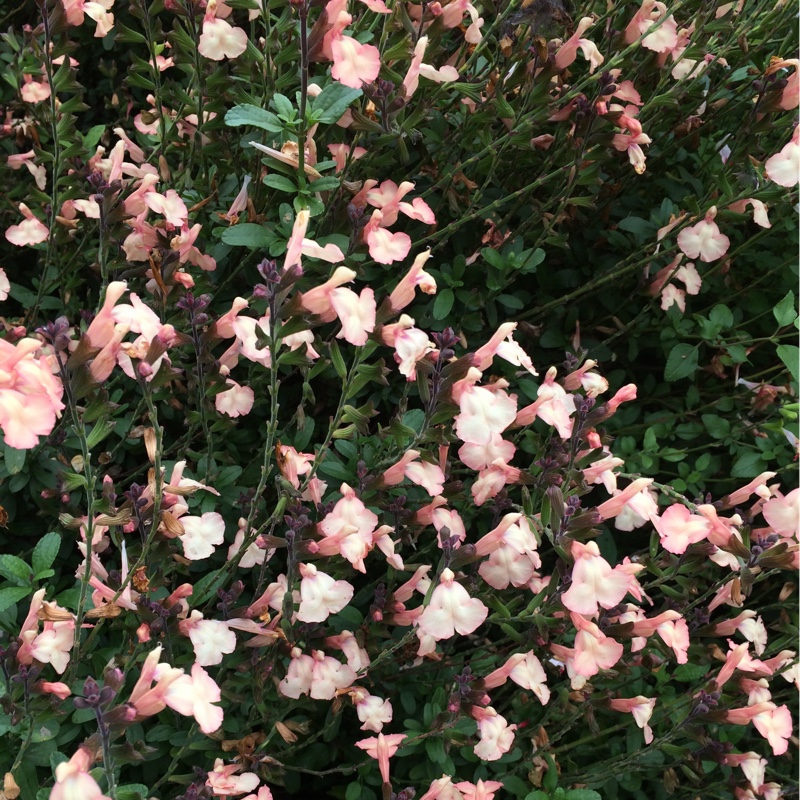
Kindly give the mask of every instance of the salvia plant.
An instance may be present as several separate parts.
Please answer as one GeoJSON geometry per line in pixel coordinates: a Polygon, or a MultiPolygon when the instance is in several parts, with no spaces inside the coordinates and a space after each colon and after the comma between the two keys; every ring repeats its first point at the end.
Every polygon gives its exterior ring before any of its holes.
{"type": "Polygon", "coordinates": [[[796,8],[789,2],[638,1],[480,0],[42,0],[2,9],[3,262],[0,271],[0,537],[0,767],[8,800],[111,800],[326,797],[342,800],[614,800],[618,798],[776,798],[797,796],[798,558],[796,216],[800,145],[796,8]]]}

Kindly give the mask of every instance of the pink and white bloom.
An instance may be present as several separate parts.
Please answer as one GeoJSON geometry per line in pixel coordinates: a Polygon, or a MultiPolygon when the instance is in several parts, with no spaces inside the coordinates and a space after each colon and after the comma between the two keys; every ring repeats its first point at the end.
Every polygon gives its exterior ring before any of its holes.
{"type": "Polygon", "coordinates": [[[223,797],[244,794],[257,788],[260,782],[259,776],[251,772],[236,775],[242,768],[242,764],[224,764],[223,759],[216,759],[213,770],[208,773],[206,785],[211,788],[214,796],[223,797]]]}
{"type": "Polygon", "coordinates": [[[594,20],[590,17],[584,17],[579,22],[574,34],[557,50],[555,60],[555,67],[558,71],[565,69],[576,60],[578,48],[590,63],[590,75],[603,63],[604,58],[594,43],[583,36],[586,30],[594,24],[594,20]]]}
{"type": "Polygon", "coordinates": [[[644,34],[648,34],[641,41],[642,46],[659,53],[666,53],[673,50],[678,43],[677,23],[672,15],[667,15],[667,9],[664,3],[653,0],[643,0],[642,5],[626,28],[625,33],[625,44],[631,44],[644,34]],[[646,33],[657,23],[661,23],[656,30],[651,33],[646,33]]]}
{"type": "Polygon", "coordinates": [[[366,571],[363,560],[373,545],[373,534],[379,522],[377,515],[365,507],[364,503],[356,496],[354,490],[346,484],[342,484],[340,490],[343,496],[336,504],[333,509],[318,525],[318,529],[325,537],[320,544],[320,553],[329,554],[324,546],[328,539],[334,547],[333,552],[338,551],[353,564],[356,569],[362,572],[366,571]]]}
{"type": "Polygon", "coordinates": [[[419,287],[424,294],[435,294],[437,290],[437,285],[433,277],[422,268],[431,256],[431,250],[426,250],[416,256],[411,268],[391,293],[389,299],[389,304],[393,312],[398,312],[414,301],[415,288],[419,287]]]}
{"type": "Polygon", "coordinates": [[[623,645],[602,633],[598,626],[584,618],[579,614],[571,613],[570,618],[578,630],[575,639],[573,668],[575,675],[587,678],[591,677],[602,670],[611,669],[623,655],[623,645]]]}
{"type": "Polygon", "coordinates": [[[485,761],[493,761],[497,760],[510,750],[514,742],[514,732],[518,726],[508,724],[506,719],[490,706],[483,708],[474,706],[472,712],[478,723],[478,733],[481,741],[474,747],[474,753],[481,759],[485,761]]]}
{"type": "Polygon", "coordinates": [[[791,140],[776,154],[767,159],[764,165],[767,177],[778,185],[788,188],[796,186],[800,180],[800,124],[794,130],[791,140]]]}
{"type": "Polygon", "coordinates": [[[188,635],[192,643],[196,658],[196,663],[201,666],[212,666],[222,663],[223,655],[233,653],[236,648],[236,636],[224,620],[205,620],[199,611],[194,610],[190,618],[179,623],[179,628],[184,635],[188,635]]]}
{"type": "Polygon", "coordinates": [[[299,569],[302,576],[300,591],[301,599],[297,619],[302,622],[324,622],[330,614],[335,614],[342,610],[351,600],[354,592],[352,585],[342,580],[336,581],[325,573],[320,571],[312,564],[300,564],[299,569]]]}
{"type": "Polygon", "coordinates": [[[69,761],[61,763],[56,767],[55,772],[56,783],[50,791],[49,800],[112,800],[108,796],[104,795],[94,778],[89,774],[94,761],[93,754],[88,747],[81,746],[69,761]]]}
{"type": "Polygon", "coordinates": [[[379,733],[385,724],[392,722],[393,712],[391,702],[370,694],[367,690],[360,687],[353,687],[349,693],[356,707],[356,711],[359,719],[362,723],[361,730],[379,733]]]}
{"type": "Polygon", "coordinates": [[[575,410],[575,400],[573,395],[566,392],[564,388],[555,381],[557,371],[555,367],[549,367],[544,380],[537,391],[537,400],[532,404],[520,410],[516,415],[515,424],[523,426],[531,424],[537,417],[549,425],[555,427],[561,438],[567,439],[571,436],[573,423],[571,416],[575,410]]]}
{"type": "Polygon", "coordinates": [[[404,734],[396,734],[386,735],[379,733],[377,738],[373,737],[355,742],[356,746],[367,752],[368,755],[378,761],[381,776],[384,784],[390,783],[389,759],[394,756],[401,744],[408,737],[404,734]]]}
{"type": "Polygon", "coordinates": [[[504,684],[509,678],[523,688],[534,693],[542,705],[546,705],[550,698],[550,691],[546,684],[546,675],[541,663],[532,650],[531,652],[513,654],[502,667],[498,668],[484,678],[484,685],[486,689],[491,689],[504,684]]]}
{"type": "MultiPolygon", "coordinates": [[[[455,421],[455,433],[462,441],[477,444],[486,444],[491,441],[493,433],[501,434],[512,423],[517,415],[517,403],[516,396],[507,394],[499,383],[489,386],[480,387],[475,384],[481,377],[480,371],[472,367],[461,384],[461,391],[458,401],[461,410],[455,421]]],[[[508,385],[504,381],[502,386],[508,385]]]]}
{"type": "Polygon", "coordinates": [[[485,620],[488,615],[488,609],[478,598],[471,598],[464,587],[455,582],[455,575],[449,568],[445,568],[441,575],[439,584],[434,590],[429,603],[418,620],[418,625],[421,631],[437,640],[449,639],[457,633],[467,635],[475,631],[485,620]]]}
{"type": "Polygon", "coordinates": [[[215,546],[224,543],[225,522],[218,512],[207,512],[200,517],[192,516],[184,516],[180,520],[185,532],[180,536],[183,546],[185,558],[192,560],[198,560],[210,557],[215,552],[215,546]]]}
{"type": "Polygon", "coordinates": [[[166,705],[184,716],[194,716],[202,732],[206,734],[214,733],[221,726],[223,719],[223,710],[214,704],[221,700],[221,693],[217,684],[200,665],[196,664],[192,667],[191,675],[183,675],[169,685],[164,693],[163,699],[166,705]]]}
{"type": "Polygon", "coordinates": [[[115,0],[62,0],[68,24],[74,26],[81,26],[84,22],[84,14],[96,22],[95,38],[104,38],[114,27],[114,16],[110,12],[115,0]]]}
{"type": "Polygon", "coordinates": [[[19,224],[10,226],[5,233],[5,238],[12,244],[19,246],[33,245],[38,244],[47,240],[49,236],[49,229],[33,213],[24,203],[20,203],[18,207],[24,218],[19,224]]]}
{"type": "Polygon", "coordinates": [[[609,706],[616,711],[631,713],[638,727],[644,731],[644,740],[647,745],[653,742],[653,733],[648,723],[652,715],[654,707],[656,703],[656,698],[648,698],[641,696],[637,696],[629,699],[621,698],[609,700],[609,706]]]}
{"type": "Polygon", "coordinates": [[[455,788],[459,790],[463,796],[463,800],[493,800],[495,793],[503,787],[502,783],[498,781],[484,781],[479,779],[476,784],[465,781],[454,784],[455,788]]]}
{"type": "Polygon", "coordinates": [[[360,346],[366,344],[369,334],[374,331],[376,322],[376,304],[373,290],[369,288],[363,288],[360,295],[347,288],[336,288],[330,292],[329,298],[331,306],[340,320],[342,327],[341,331],[337,334],[337,338],[343,338],[353,345],[360,346]]]}
{"type": "Polygon", "coordinates": [[[710,207],[704,219],[692,226],[687,227],[680,231],[677,238],[677,242],[682,252],[690,258],[698,258],[702,261],[707,262],[715,261],[726,254],[730,246],[730,241],[728,237],[720,232],[719,228],[714,221],[717,211],[716,207],[710,207]]]}
{"type": "Polygon", "coordinates": [[[241,28],[232,26],[225,20],[208,16],[208,13],[203,23],[202,31],[198,45],[198,51],[204,57],[215,61],[219,61],[229,58],[236,58],[246,51],[248,41],[246,32],[241,28]]]}
{"type": "Polygon", "coordinates": [[[562,602],[566,608],[579,614],[590,616],[597,614],[599,606],[609,609],[617,605],[629,591],[630,577],[618,567],[612,569],[606,560],[601,557],[597,543],[593,541],[583,544],[574,540],[571,545],[571,554],[575,561],[572,572],[572,585],[562,596],[562,602]]]}
{"type": "Polygon", "coordinates": [[[705,540],[708,536],[711,526],[704,516],[693,514],[684,504],[676,503],[667,508],[660,516],[651,517],[654,526],[658,532],[661,540],[661,545],[668,551],[675,554],[683,554],[690,545],[705,540]]]}

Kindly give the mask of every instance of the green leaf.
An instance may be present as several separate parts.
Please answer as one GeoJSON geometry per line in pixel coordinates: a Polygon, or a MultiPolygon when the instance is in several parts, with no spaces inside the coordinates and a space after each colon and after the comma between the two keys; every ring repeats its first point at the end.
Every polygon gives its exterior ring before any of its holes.
{"type": "Polygon", "coordinates": [[[795,345],[779,345],[777,348],[777,354],[791,374],[794,381],[800,383],[800,349],[795,345]]]}
{"type": "Polygon", "coordinates": [[[433,317],[437,320],[445,319],[450,312],[454,304],[454,293],[452,289],[446,288],[437,294],[433,308],[433,317]]]}
{"type": "Polygon", "coordinates": [[[37,574],[49,569],[56,559],[61,543],[61,538],[59,534],[55,532],[50,532],[37,542],[32,555],[32,565],[33,571],[37,574]]]}
{"type": "Polygon", "coordinates": [[[298,191],[296,184],[285,176],[275,173],[271,173],[264,177],[263,182],[265,185],[285,192],[294,194],[298,191]]]}
{"type": "Polygon", "coordinates": [[[295,110],[289,98],[279,93],[277,93],[272,96],[272,102],[279,116],[289,120],[293,119],[295,116],[295,110]]]}
{"type": "Polygon", "coordinates": [[[8,554],[2,554],[0,557],[0,575],[19,586],[29,586],[32,576],[32,571],[28,564],[18,557],[8,554]]]}
{"type": "Polygon", "coordinates": [[[329,347],[331,361],[338,376],[343,380],[347,377],[347,369],[338,344],[335,340],[331,340],[329,347]]]}
{"type": "Polygon", "coordinates": [[[526,795],[525,800],[550,800],[550,796],[544,791],[537,790],[526,795]]]}
{"type": "Polygon", "coordinates": [[[684,343],[674,346],[668,357],[664,375],[666,381],[671,382],[691,376],[698,369],[698,360],[699,350],[698,346],[693,346],[684,343]]]}
{"type": "Polygon", "coordinates": [[[118,786],[116,790],[116,800],[145,800],[149,795],[149,790],[147,786],[140,784],[128,784],[126,785],[118,786]]]}
{"type": "Polygon", "coordinates": [[[340,185],[340,182],[339,178],[332,176],[328,176],[316,180],[311,184],[311,188],[316,192],[323,191],[329,191],[338,189],[340,185]]]}
{"type": "Polygon", "coordinates": [[[709,314],[709,318],[712,324],[720,330],[726,330],[733,326],[734,320],[732,312],[726,305],[721,304],[713,307],[709,314]]]}
{"type": "Polygon", "coordinates": [[[345,794],[345,800],[357,800],[361,797],[362,791],[360,783],[356,782],[351,782],[347,787],[345,794]]]}
{"type": "Polygon", "coordinates": [[[83,143],[85,148],[90,151],[94,151],[102,136],[106,129],[105,125],[100,124],[91,127],[87,133],[83,135],[83,143]]]}
{"type": "Polygon", "coordinates": [[[686,663],[678,666],[672,672],[672,676],[675,680],[686,683],[692,683],[701,679],[709,670],[708,665],[686,663]]]}
{"type": "Polygon", "coordinates": [[[70,473],[72,472],[63,474],[62,484],[63,488],[67,492],[86,487],[87,483],[86,479],[83,475],[76,473],[70,473]]]}
{"type": "Polygon", "coordinates": [[[249,104],[243,104],[236,106],[228,111],[225,117],[225,123],[229,126],[235,127],[248,125],[260,128],[275,133],[279,133],[283,131],[284,125],[275,114],[255,105],[249,104]]]}
{"type": "Polygon", "coordinates": [[[587,789],[573,789],[567,791],[566,796],[567,800],[602,800],[602,796],[596,791],[587,789]]]}
{"type": "Polygon", "coordinates": [[[711,414],[704,414],[701,418],[706,431],[715,439],[724,439],[729,435],[731,427],[729,421],[722,417],[711,414]]]}
{"type": "Polygon", "coordinates": [[[4,611],[12,605],[30,594],[32,590],[30,587],[13,586],[11,587],[0,588],[0,612],[4,611]]]}
{"type": "Polygon", "coordinates": [[[18,474],[24,466],[27,451],[16,449],[5,443],[4,452],[4,462],[9,474],[14,475],[18,474]]]}
{"type": "Polygon", "coordinates": [[[314,121],[324,124],[332,124],[338,121],[353,101],[363,95],[362,90],[349,88],[338,82],[334,81],[324,88],[320,94],[314,99],[311,111],[314,121]]]}
{"type": "Polygon", "coordinates": [[[791,324],[797,316],[797,311],[793,292],[790,290],[784,298],[776,304],[773,309],[773,313],[778,323],[781,327],[786,326],[791,324]]]}
{"type": "Polygon", "coordinates": [[[760,452],[749,451],[744,453],[737,459],[732,468],[731,473],[731,477],[744,478],[750,478],[758,476],[764,469],[766,465],[760,452]]]}
{"type": "Polygon", "coordinates": [[[96,446],[112,432],[116,426],[116,421],[104,420],[97,423],[93,428],[86,441],[89,450],[93,449],[96,446]]]}
{"type": "Polygon", "coordinates": [[[277,241],[277,237],[270,229],[255,223],[242,223],[226,229],[225,229],[221,238],[224,243],[230,245],[247,247],[251,249],[264,249],[269,247],[277,241]]]}

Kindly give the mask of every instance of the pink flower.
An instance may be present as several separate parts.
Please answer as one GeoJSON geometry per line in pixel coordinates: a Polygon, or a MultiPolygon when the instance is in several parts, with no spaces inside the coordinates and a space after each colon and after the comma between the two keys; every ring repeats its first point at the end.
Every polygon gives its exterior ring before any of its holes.
{"type": "Polygon", "coordinates": [[[366,148],[360,147],[352,148],[348,145],[341,143],[328,144],[328,149],[336,163],[336,173],[341,172],[345,167],[348,157],[353,161],[360,160],[367,152],[366,148]]]}
{"type": "Polygon", "coordinates": [[[34,354],[42,347],[38,339],[22,338],[14,345],[0,339],[0,428],[4,430],[6,444],[17,449],[29,449],[38,445],[38,436],[49,434],[55,425],[56,420],[64,406],[61,400],[63,389],[61,382],[51,371],[50,359],[43,357],[35,358],[34,354]]]}
{"type": "Polygon", "coordinates": [[[476,784],[464,781],[454,784],[454,786],[463,794],[463,800],[493,800],[495,792],[504,787],[500,781],[484,781],[479,779],[476,784]]]}
{"type": "Polygon", "coordinates": [[[214,795],[224,797],[234,795],[244,794],[255,789],[260,782],[259,776],[251,772],[247,772],[240,775],[236,775],[242,768],[242,764],[233,764],[225,765],[222,759],[216,759],[213,770],[207,774],[206,786],[211,788],[214,795]]]}
{"type": "Polygon", "coordinates": [[[531,652],[513,654],[502,667],[498,668],[484,678],[484,685],[486,689],[491,689],[504,684],[509,678],[523,688],[534,693],[542,705],[546,705],[550,698],[550,691],[546,684],[546,675],[540,661],[531,650],[531,652]]]}
{"type": "Polygon", "coordinates": [[[69,686],[61,682],[38,681],[35,685],[41,691],[48,694],[52,694],[58,697],[62,701],[71,695],[71,690],[69,686]]]}
{"type": "Polygon", "coordinates": [[[185,558],[192,560],[198,560],[207,558],[215,552],[215,545],[221,545],[224,541],[225,522],[218,512],[206,512],[201,517],[191,516],[185,516],[180,519],[185,532],[181,536],[185,558]]]}
{"type": "Polygon", "coordinates": [[[748,206],[752,204],[753,212],[753,221],[760,226],[767,229],[772,227],[768,218],[767,207],[764,202],[755,198],[747,198],[736,202],[728,206],[729,210],[740,214],[744,214],[748,206]]]}
{"type": "Polygon", "coordinates": [[[644,730],[644,740],[647,745],[653,742],[653,733],[648,723],[652,715],[656,700],[655,698],[648,699],[642,696],[638,696],[633,698],[627,699],[622,698],[609,700],[609,706],[616,711],[631,713],[638,727],[644,730]]]}
{"type": "Polygon", "coordinates": [[[360,571],[366,572],[363,560],[373,545],[373,534],[378,524],[378,516],[364,506],[362,501],[356,497],[354,490],[346,484],[342,484],[340,490],[343,496],[336,504],[333,509],[318,525],[319,531],[328,539],[332,539],[335,548],[360,571]]]}
{"type": "Polygon", "coordinates": [[[154,191],[149,192],[144,195],[143,200],[146,206],[156,213],[162,215],[170,225],[180,228],[188,221],[188,210],[184,202],[180,197],[175,190],[169,189],[164,196],[154,191]]]}
{"type": "Polygon", "coordinates": [[[179,623],[179,628],[184,635],[188,635],[192,643],[196,658],[196,663],[201,666],[213,666],[221,663],[224,655],[233,653],[236,648],[236,636],[224,620],[204,620],[200,612],[195,609],[189,619],[179,623]]]}
{"type": "Polygon", "coordinates": [[[657,632],[660,637],[667,645],[673,649],[678,664],[684,664],[688,662],[688,649],[690,644],[688,626],[685,620],[681,618],[673,621],[667,621],[658,626],[657,632]]]}
{"type": "Polygon", "coordinates": [[[55,772],[56,783],[50,792],[49,800],[102,800],[112,800],[103,794],[99,786],[89,773],[94,760],[92,752],[86,747],[81,746],[68,762],[62,762],[56,767],[55,772]]]}
{"type": "Polygon", "coordinates": [[[653,524],[659,534],[662,546],[668,551],[675,554],[683,554],[690,545],[705,540],[710,530],[709,522],[705,517],[693,514],[686,506],[676,503],[667,508],[660,517],[656,516],[651,517],[653,524]]]}
{"type": "Polygon", "coordinates": [[[11,287],[10,282],[4,269],[0,268],[0,301],[3,301],[7,299],[9,295],[11,287]]]}
{"type": "Polygon", "coordinates": [[[646,491],[653,481],[651,478],[637,478],[622,491],[617,493],[610,499],[599,505],[596,509],[602,520],[606,520],[615,517],[620,514],[623,510],[634,497],[641,492],[646,491]]]}
{"type": "Polygon", "coordinates": [[[363,346],[368,341],[368,334],[374,331],[376,320],[376,305],[373,288],[363,288],[360,295],[347,288],[338,288],[331,291],[329,296],[331,305],[342,325],[341,331],[337,334],[337,338],[343,338],[350,343],[357,346],[363,346]]]}
{"type": "Polygon", "coordinates": [[[770,707],[755,715],[752,720],[754,725],[761,735],[768,740],[775,755],[782,755],[788,751],[788,740],[791,736],[793,731],[792,715],[786,704],[776,707],[772,702],[764,704],[770,707]]]}
{"type": "Polygon", "coordinates": [[[482,470],[492,465],[500,458],[505,464],[512,460],[516,451],[515,445],[511,442],[506,440],[498,433],[493,433],[489,442],[482,444],[477,444],[468,442],[462,445],[458,452],[459,459],[472,470],[482,470]]]}
{"type": "Polygon", "coordinates": [[[678,247],[690,258],[698,258],[702,261],[707,262],[715,261],[726,254],[730,245],[730,239],[720,232],[719,228],[714,221],[717,211],[716,207],[712,207],[706,214],[705,219],[680,231],[677,238],[678,247]]]}
{"type": "Polygon", "coordinates": [[[762,513],[766,521],[775,533],[783,537],[797,537],[800,532],[800,489],[794,489],[785,496],[780,495],[769,500],[763,506],[762,513]]]}
{"type": "Polygon", "coordinates": [[[300,564],[299,568],[302,578],[300,588],[301,600],[297,618],[300,622],[324,622],[330,614],[339,613],[352,599],[354,588],[346,581],[336,581],[328,575],[320,571],[312,564],[300,564]]]}
{"type": "Polygon", "coordinates": [[[556,53],[555,68],[560,71],[565,69],[576,60],[578,48],[582,51],[585,58],[590,61],[590,75],[603,63],[604,58],[595,45],[588,39],[582,37],[583,33],[593,24],[593,18],[585,17],[580,20],[574,34],[565,42],[561,46],[556,53]]]}
{"type": "Polygon", "coordinates": [[[331,40],[330,45],[333,63],[331,77],[344,85],[358,90],[365,83],[370,83],[376,79],[380,70],[380,53],[374,45],[362,44],[350,37],[340,34],[331,40]]]}
{"type": "Polygon", "coordinates": [[[598,604],[604,608],[609,609],[617,605],[629,591],[630,577],[618,568],[612,569],[606,560],[602,558],[596,542],[590,541],[586,545],[573,540],[571,547],[571,554],[575,560],[572,572],[572,582],[570,587],[562,596],[562,602],[567,609],[583,615],[592,616],[598,613],[598,604]]]}
{"type": "Polygon", "coordinates": [[[435,279],[422,268],[431,255],[431,250],[426,250],[416,256],[411,268],[391,293],[389,299],[389,304],[393,312],[398,312],[413,302],[416,287],[418,286],[423,293],[430,294],[435,294],[437,290],[435,279]]]}
{"type": "Polygon", "coordinates": [[[574,649],[574,673],[578,676],[589,678],[596,674],[601,670],[610,669],[619,661],[623,654],[623,646],[611,638],[602,633],[598,626],[575,613],[571,613],[570,618],[578,630],[575,638],[574,649]]]}
{"type": "Polygon", "coordinates": [[[457,633],[464,635],[472,633],[483,623],[488,615],[488,609],[478,598],[471,598],[464,587],[455,582],[455,575],[449,568],[445,568],[441,575],[439,584],[434,590],[429,603],[418,620],[418,625],[421,631],[437,640],[448,639],[457,633]]]}
{"type": "Polygon", "coordinates": [[[46,77],[39,81],[34,81],[32,75],[26,74],[23,77],[23,85],[20,92],[23,102],[34,104],[42,102],[48,99],[51,95],[51,87],[46,77]]]}
{"type": "Polygon", "coordinates": [[[217,706],[212,705],[221,699],[221,693],[216,683],[200,665],[194,664],[191,671],[191,676],[183,675],[169,685],[164,693],[164,702],[172,709],[185,716],[194,716],[202,732],[206,734],[214,733],[221,726],[223,719],[223,710],[217,706]]]}
{"type": "Polygon", "coordinates": [[[19,246],[33,245],[38,244],[47,240],[49,236],[49,229],[30,210],[24,203],[20,203],[18,207],[25,219],[19,224],[10,226],[5,233],[5,238],[12,244],[19,246]]]}
{"type": "Polygon", "coordinates": [[[481,376],[481,372],[471,367],[464,382],[458,401],[461,410],[455,421],[455,433],[462,441],[477,444],[486,444],[490,442],[494,433],[500,434],[515,421],[517,405],[516,396],[510,396],[496,384],[492,387],[480,387],[476,385],[481,376]]]}
{"type": "Polygon", "coordinates": [[[477,720],[480,741],[474,748],[474,753],[483,761],[493,761],[497,760],[510,750],[514,742],[514,731],[517,725],[509,725],[506,719],[497,713],[495,709],[489,706],[482,708],[474,706],[472,713],[477,720]]]}
{"type": "Polygon", "coordinates": [[[357,272],[345,267],[337,267],[330,279],[320,286],[312,288],[299,296],[299,302],[303,311],[320,317],[323,322],[332,322],[336,317],[336,313],[331,303],[331,295],[334,290],[354,280],[357,272]]]}
{"type": "Polygon", "coordinates": [[[378,733],[382,730],[383,726],[391,722],[393,714],[393,710],[390,701],[371,695],[364,688],[354,687],[349,693],[355,704],[358,717],[362,723],[361,730],[372,731],[378,733]]]}
{"type": "Polygon", "coordinates": [[[538,375],[528,355],[517,342],[513,341],[513,334],[517,326],[516,322],[508,322],[501,325],[489,341],[474,353],[472,359],[472,365],[483,372],[491,366],[494,356],[496,355],[516,366],[521,366],[534,376],[538,375]]]}
{"type": "Polygon", "coordinates": [[[83,0],[63,0],[68,24],[78,26],[84,23],[84,13],[96,22],[95,37],[99,38],[107,35],[112,29],[114,25],[114,16],[110,12],[115,0],[98,0],[94,2],[83,0]]]}
{"type": "Polygon", "coordinates": [[[394,756],[401,744],[407,737],[405,734],[393,734],[386,736],[379,732],[378,738],[374,737],[355,742],[356,746],[367,752],[369,756],[377,760],[382,778],[384,784],[388,784],[390,776],[389,769],[389,759],[394,756]]]}
{"type": "Polygon", "coordinates": [[[231,26],[226,20],[205,17],[201,34],[198,45],[198,50],[201,55],[211,60],[220,61],[226,58],[236,58],[246,51],[248,41],[246,32],[241,28],[231,26]]]}
{"type": "Polygon", "coordinates": [[[233,418],[249,414],[254,404],[255,395],[254,391],[250,387],[241,385],[230,379],[226,379],[226,384],[230,388],[215,395],[215,406],[218,412],[223,413],[233,418]]]}
{"type": "Polygon", "coordinates": [[[575,410],[575,400],[573,395],[567,393],[562,386],[555,382],[557,372],[555,367],[549,367],[544,380],[537,391],[537,400],[532,404],[520,410],[516,415],[515,424],[524,426],[532,423],[537,416],[547,424],[555,427],[562,439],[567,439],[571,436],[573,423],[571,416],[575,410]]]}
{"type": "Polygon", "coordinates": [[[396,351],[394,357],[399,366],[399,372],[406,377],[408,381],[416,380],[416,365],[429,353],[435,350],[435,345],[424,331],[413,327],[408,327],[396,333],[393,345],[396,351]]]}
{"type": "Polygon", "coordinates": [[[783,187],[790,188],[798,184],[800,180],[800,124],[794,130],[791,140],[776,154],[767,159],[764,165],[766,174],[770,180],[783,187]]]}
{"type": "MultiPolygon", "coordinates": [[[[653,0],[643,0],[641,7],[628,25],[625,31],[625,44],[631,44],[648,31],[655,23],[660,22],[667,14],[666,4],[653,0]]],[[[641,45],[658,53],[666,53],[674,49],[678,43],[677,23],[670,14],[654,32],[643,37],[641,45]]]]}
{"type": "MultiPolygon", "coordinates": [[[[376,224],[371,227],[369,225],[365,230],[367,243],[369,248],[370,256],[377,262],[383,264],[390,264],[404,259],[411,250],[411,239],[406,233],[400,232],[393,233],[376,224]]],[[[375,211],[372,219],[381,212],[375,211]]]]}

